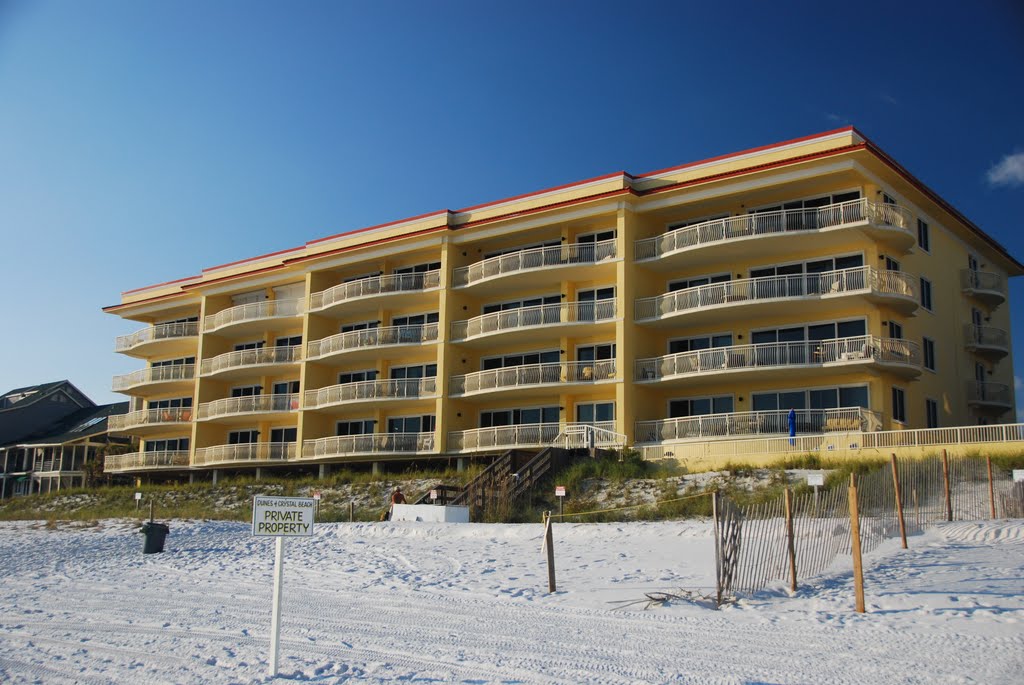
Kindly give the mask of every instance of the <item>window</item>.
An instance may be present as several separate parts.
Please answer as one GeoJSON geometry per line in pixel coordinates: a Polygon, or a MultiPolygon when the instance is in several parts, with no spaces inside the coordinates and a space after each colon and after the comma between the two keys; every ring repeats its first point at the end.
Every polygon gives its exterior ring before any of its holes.
{"type": "MultiPolygon", "coordinates": [[[[530,307],[535,307],[547,305],[560,305],[561,301],[561,295],[551,295],[541,297],[498,303],[485,304],[482,309],[482,314],[488,314],[502,311],[506,311],[530,307]]],[[[551,307],[550,311],[554,318],[548,317],[548,307],[544,311],[545,322],[549,320],[558,321],[558,307],[551,307]]]]}
{"type": "Polygon", "coordinates": [[[668,291],[670,292],[717,283],[728,282],[732,276],[728,273],[695,277],[668,282],[668,291]]]}
{"type": "Polygon", "coordinates": [[[343,372],[338,375],[338,384],[343,384],[376,380],[377,372],[375,369],[351,372],[343,372]]]}
{"type": "Polygon", "coordinates": [[[262,394],[262,386],[256,385],[251,385],[249,386],[239,386],[231,389],[231,397],[233,398],[255,396],[262,394]]]}
{"type": "Polygon", "coordinates": [[[228,444],[234,445],[237,444],[250,444],[258,442],[259,432],[255,430],[241,430],[237,431],[232,431],[228,433],[228,444]]]}
{"type": "Polygon", "coordinates": [[[857,407],[868,408],[868,387],[864,385],[814,389],[754,393],[751,398],[753,411],[770,411],[794,409],[824,409],[842,407],[857,407]]]}
{"type": "Polygon", "coordinates": [[[892,416],[894,421],[906,423],[905,394],[904,390],[894,386],[892,389],[892,416]]]}
{"type": "Polygon", "coordinates": [[[195,364],[195,356],[191,357],[188,357],[176,359],[150,362],[152,368],[171,366],[191,365],[195,364]]]}
{"type": "Polygon", "coordinates": [[[425,415],[421,416],[389,417],[387,420],[387,433],[419,433],[423,432],[430,433],[434,432],[436,424],[435,415],[425,415]]]}
{"type": "Polygon", "coordinates": [[[293,427],[286,428],[275,428],[271,430],[271,437],[270,442],[275,443],[294,443],[297,439],[297,428],[293,427]]]}
{"type": "Polygon", "coordinates": [[[923,250],[930,253],[930,231],[928,223],[918,218],[917,222],[918,240],[918,244],[921,248],[923,250]]]}
{"type": "Polygon", "coordinates": [[[673,354],[700,350],[705,349],[723,347],[728,347],[732,345],[732,335],[728,333],[723,334],[719,334],[680,339],[670,340],[668,346],[668,350],[669,354],[673,354]]]}
{"type": "Polygon", "coordinates": [[[440,262],[430,262],[407,267],[397,268],[394,270],[394,274],[420,274],[432,271],[440,270],[441,266],[440,262]]]}
{"type": "Polygon", "coordinates": [[[418,326],[422,326],[426,324],[435,323],[439,322],[439,315],[437,311],[432,313],[394,317],[392,320],[392,326],[405,326],[409,327],[418,326]]]}
{"type": "Polygon", "coordinates": [[[151,452],[174,451],[189,451],[190,438],[173,438],[171,439],[150,440],[146,441],[145,452],[151,452]]]}
{"type": "Polygon", "coordinates": [[[888,325],[889,331],[889,337],[895,339],[903,339],[903,329],[901,324],[897,322],[890,320],[888,325]]]}
{"type": "Polygon", "coordinates": [[[198,321],[198,317],[195,316],[191,317],[187,317],[178,319],[162,321],[155,323],[156,326],[176,324],[194,323],[198,321]]]}
{"type": "Polygon", "coordinates": [[[265,343],[264,341],[258,341],[254,342],[251,342],[235,344],[233,348],[234,351],[239,351],[260,349],[264,347],[265,343]]]}
{"type": "Polygon", "coordinates": [[[830,226],[840,222],[856,221],[862,219],[859,204],[843,208],[842,218],[834,211],[820,212],[821,208],[856,200],[860,198],[859,190],[785,202],[782,204],[757,208],[749,212],[752,219],[752,228],[755,233],[772,233],[781,231],[806,230],[816,229],[822,226],[830,226]]]}
{"type": "Polygon", "coordinates": [[[336,427],[336,435],[341,436],[362,435],[374,433],[375,420],[370,419],[364,419],[364,420],[344,421],[337,422],[336,427]]]}
{"type": "Polygon", "coordinates": [[[576,243],[590,243],[601,242],[615,239],[616,235],[616,230],[614,229],[580,235],[576,237],[576,243]]]}
{"type": "Polygon", "coordinates": [[[718,221],[729,218],[730,214],[718,214],[695,219],[672,223],[667,226],[667,230],[671,231],[696,225],[718,221]]]}
{"type": "Polygon", "coordinates": [[[511,425],[519,425],[545,423],[559,423],[559,408],[555,406],[542,407],[502,410],[484,411],[480,413],[480,427],[484,428],[511,425]]]}
{"type": "Polygon", "coordinates": [[[922,342],[924,367],[929,370],[934,371],[936,370],[935,350],[935,344],[933,339],[927,337],[923,337],[922,342]]]}
{"type": "Polygon", "coordinates": [[[886,270],[891,271],[900,271],[901,267],[900,262],[888,256],[885,256],[885,266],[886,270]]]}
{"type": "Polygon", "coordinates": [[[498,357],[485,358],[481,360],[481,369],[486,370],[527,365],[546,364],[557,364],[560,360],[560,353],[557,349],[539,352],[531,352],[519,354],[506,355],[498,357]]]}
{"type": "Polygon", "coordinates": [[[884,204],[893,205],[897,205],[897,201],[887,193],[882,193],[882,199],[884,204]]]}
{"type": "Polygon", "coordinates": [[[286,346],[288,347],[300,345],[302,344],[302,336],[300,335],[295,336],[281,337],[276,339],[275,346],[282,347],[286,346]]]}
{"type": "Polygon", "coordinates": [[[670,400],[669,405],[669,418],[676,418],[712,414],[729,413],[733,412],[733,398],[730,394],[711,397],[698,397],[670,400]]]}
{"type": "Polygon", "coordinates": [[[342,325],[340,331],[342,333],[365,330],[376,329],[379,325],[379,321],[375,321],[373,322],[362,322],[342,325]]]}
{"type": "Polygon", "coordinates": [[[596,289],[577,291],[578,311],[578,321],[592,321],[614,317],[615,313],[614,301],[615,297],[615,287],[605,287],[596,289]]]}
{"type": "Polygon", "coordinates": [[[424,365],[393,367],[389,370],[391,379],[415,379],[436,377],[437,364],[426,364],[424,365]]]}
{"type": "Polygon", "coordinates": [[[930,399],[925,399],[926,411],[926,416],[927,428],[939,428],[938,417],[938,404],[936,400],[930,399]]]}
{"type": "Polygon", "coordinates": [[[291,381],[277,382],[273,384],[273,395],[298,394],[300,387],[300,382],[297,380],[291,381]]]}
{"type": "Polygon", "coordinates": [[[615,416],[615,407],[614,402],[598,402],[594,403],[584,403],[576,405],[576,421],[585,424],[592,425],[614,421],[615,416]]]}
{"type": "Polygon", "coordinates": [[[189,408],[193,406],[193,398],[189,397],[184,398],[180,398],[157,400],[150,400],[148,403],[148,409],[161,409],[184,408],[189,408]]]}
{"type": "Polygon", "coordinates": [[[920,278],[921,298],[921,303],[922,307],[929,311],[933,311],[932,298],[932,286],[931,282],[923,277],[920,278]]]}
{"type": "Polygon", "coordinates": [[[561,240],[554,240],[545,242],[495,251],[484,254],[484,259],[487,259],[498,256],[533,249],[551,247],[561,246],[561,240]]]}

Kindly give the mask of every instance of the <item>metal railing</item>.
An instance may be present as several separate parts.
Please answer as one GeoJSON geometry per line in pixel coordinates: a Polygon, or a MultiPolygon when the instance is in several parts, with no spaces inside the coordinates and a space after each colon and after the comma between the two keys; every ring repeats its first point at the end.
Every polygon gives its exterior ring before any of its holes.
{"type": "Polygon", "coordinates": [[[176,450],[172,451],[149,451],[115,455],[107,455],[104,459],[104,472],[114,472],[147,469],[180,469],[189,467],[189,452],[185,450],[176,450]]]}
{"type": "Polygon", "coordinates": [[[1008,424],[980,425],[940,428],[897,430],[865,434],[861,440],[861,447],[866,448],[918,447],[994,443],[1024,442],[1024,423],[1008,424]]]}
{"type": "Polygon", "coordinates": [[[987,292],[993,292],[1005,297],[1007,291],[1005,278],[999,274],[991,272],[986,272],[969,269],[964,269],[960,271],[961,285],[962,290],[974,292],[980,291],[987,292]]]}
{"type": "Polygon", "coordinates": [[[967,403],[1012,407],[1013,403],[1011,388],[1008,384],[993,382],[982,382],[970,379],[967,383],[967,403]]]}
{"type": "Polygon", "coordinates": [[[241,414],[294,411],[299,409],[300,395],[295,393],[275,394],[225,398],[207,403],[200,404],[198,410],[198,419],[202,420],[237,414],[241,414]]]}
{"type": "Polygon", "coordinates": [[[317,311],[345,301],[394,293],[426,291],[440,287],[440,271],[436,270],[420,273],[394,274],[376,276],[343,283],[320,292],[313,293],[310,298],[310,311],[317,311]]]}
{"type": "Polygon", "coordinates": [[[435,377],[413,379],[384,379],[341,384],[318,389],[304,391],[304,409],[316,409],[345,403],[362,401],[406,398],[411,399],[436,397],[437,386],[435,377]]]}
{"type": "Polygon", "coordinates": [[[144,343],[162,340],[177,339],[198,336],[198,322],[179,322],[156,325],[148,327],[127,335],[119,336],[115,343],[115,352],[124,352],[144,343]]]}
{"type": "Polygon", "coordinates": [[[548,267],[571,265],[591,264],[616,257],[616,241],[614,239],[593,243],[575,243],[527,249],[503,254],[477,262],[469,266],[453,269],[453,287],[463,287],[491,278],[548,267]]]}
{"type": "Polygon", "coordinates": [[[304,441],[301,458],[310,459],[380,454],[408,454],[433,453],[435,449],[434,432],[421,432],[419,433],[380,433],[329,437],[304,441]]]}
{"type": "Polygon", "coordinates": [[[577,383],[588,383],[616,378],[615,360],[600,360],[596,361],[552,363],[524,365],[487,370],[461,375],[451,375],[449,386],[449,394],[453,396],[485,392],[490,390],[550,384],[577,383]]]}
{"type": "Polygon", "coordinates": [[[249,321],[279,318],[288,318],[301,316],[305,310],[305,298],[294,298],[296,299],[268,300],[235,306],[204,317],[203,332],[210,332],[228,325],[249,321]]]}
{"type": "Polygon", "coordinates": [[[894,205],[873,203],[865,198],[816,208],[771,211],[719,218],[679,228],[654,237],[635,241],[634,246],[634,258],[638,261],[653,259],[686,249],[755,236],[771,235],[797,231],[812,231],[859,223],[865,221],[902,230],[909,235],[913,216],[909,210],[894,205]]]}
{"type": "Polygon", "coordinates": [[[240,350],[222,354],[212,358],[202,360],[201,367],[201,375],[209,375],[233,369],[282,364],[299,363],[302,358],[302,346],[297,344],[292,346],[284,346],[266,347],[255,349],[240,350]]]}
{"type": "Polygon", "coordinates": [[[594,447],[613,448],[624,448],[627,443],[627,436],[614,431],[614,422],[597,422],[593,424],[579,423],[569,423],[554,441],[555,445],[568,449],[582,449],[594,447]]]}
{"type": "Polygon", "coordinates": [[[220,445],[196,449],[193,465],[200,466],[227,463],[254,462],[284,462],[294,459],[296,455],[296,442],[259,442],[251,443],[220,445]]]}
{"type": "Polygon", "coordinates": [[[511,425],[449,432],[448,439],[448,450],[453,451],[473,451],[492,448],[539,447],[550,445],[561,434],[562,426],[558,423],[534,423],[530,424],[511,425]]]}
{"type": "Polygon", "coordinates": [[[410,345],[438,341],[438,324],[431,323],[422,325],[381,327],[341,333],[308,343],[308,358],[313,359],[351,350],[397,345],[410,345]]]}
{"type": "Polygon", "coordinates": [[[180,365],[170,365],[151,367],[126,374],[113,377],[112,390],[117,392],[141,385],[153,383],[193,380],[195,376],[195,364],[182,364],[180,365]]]}
{"type": "Polygon", "coordinates": [[[917,301],[917,278],[903,272],[880,270],[870,267],[855,268],[810,274],[800,274],[741,279],[694,287],[647,298],[636,299],[635,314],[637,321],[650,320],[677,313],[733,304],[793,298],[818,297],[867,292],[898,296],[917,301]]]}
{"type": "Polygon", "coordinates": [[[176,407],[174,408],[160,408],[134,411],[124,414],[112,415],[108,417],[108,430],[112,432],[122,431],[132,428],[153,425],[158,425],[178,423],[186,423],[192,421],[193,411],[192,407],[176,407]]]}
{"type": "Polygon", "coordinates": [[[997,348],[1008,350],[1009,346],[1009,337],[1007,331],[1001,328],[969,324],[965,324],[964,329],[964,336],[965,344],[970,347],[986,347],[997,348]]]}
{"type": "Polygon", "coordinates": [[[554,324],[583,324],[612,319],[616,316],[616,302],[613,298],[591,302],[574,302],[526,307],[485,314],[468,320],[456,321],[451,324],[452,340],[465,340],[488,334],[504,331],[537,327],[554,324]]]}
{"type": "Polygon", "coordinates": [[[666,378],[695,374],[716,373],[727,370],[773,368],[791,366],[812,366],[870,361],[919,367],[921,363],[920,346],[915,342],[901,339],[883,338],[872,336],[858,336],[836,339],[775,343],[765,343],[712,348],[645,359],[636,360],[634,371],[636,381],[654,381],[666,378]]]}
{"type": "MultiPolygon", "coordinates": [[[[663,441],[789,433],[788,410],[758,411],[714,414],[649,421],[636,421],[634,440],[638,443],[653,443],[663,441]]],[[[881,427],[881,417],[879,413],[859,407],[829,409],[795,409],[795,426],[797,434],[817,434],[839,431],[878,431],[881,427]]]]}

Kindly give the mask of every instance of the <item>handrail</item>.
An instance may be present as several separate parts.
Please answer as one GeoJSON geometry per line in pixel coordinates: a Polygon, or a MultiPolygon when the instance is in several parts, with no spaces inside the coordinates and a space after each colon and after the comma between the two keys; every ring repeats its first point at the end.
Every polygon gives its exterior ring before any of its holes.
{"type": "Polygon", "coordinates": [[[529,328],[555,324],[575,324],[590,323],[612,319],[616,316],[616,299],[607,299],[590,302],[572,302],[526,307],[485,314],[466,320],[456,321],[451,324],[452,340],[467,340],[480,336],[503,331],[529,328]]]}
{"type": "Polygon", "coordinates": [[[964,324],[964,338],[967,346],[976,346],[1000,348],[1005,349],[1009,349],[1009,337],[1007,331],[1001,328],[969,324],[964,324]]]}
{"type": "Polygon", "coordinates": [[[635,315],[637,321],[649,320],[680,312],[730,304],[799,297],[823,297],[861,292],[875,292],[903,297],[917,301],[917,280],[908,273],[878,269],[863,266],[846,269],[810,274],[798,274],[740,279],[693,287],[635,301],[635,315]]]}
{"type": "Polygon", "coordinates": [[[992,272],[987,272],[970,269],[964,269],[960,271],[961,289],[967,291],[973,291],[994,292],[999,294],[1005,296],[1007,291],[1005,279],[1002,275],[992,272]]]}
{"type": "Polygon", "coordinates": [[[160,340],[177,339],[198,336],[199,330],[198,322],[177,322],[150,326],[129,334],[117,337],[115,343],[115,352],[124,352],[144,343],[160,340]]]}
{"type": "Polygon", "coordinates": [[[870,361],[921,366],[920,346],[915,342],[903,339],[883,338],[868,335],[824,340],[753,344],[719,347],[636,360],[634,370],[634,381],[654,381],[669,377],[703,373],[715,373],[724,370],[770,368],[790,366],[812,366],[835,363],[870,361]]]}
{"type": "Polygon", "coordinates": [[[140,385],[150,383],[192,380],[195,376],[195,364],[182,364],[178,365],[168,365],[145,368],[128,374],[114,376],[112,390],[117,392],[140,385]]]}
{"type": "Polygon", "coordinates": [[[134,469],[173,468],[189,468],[189,450],[175,450],[173,451],[147,451],[116,455],[105,455],[104,460],[104,472],[108,473],[134,469]]]}
{"type": "Polygon", "coordinates": [[[380,327],[340,333],[308,343],[308,358],[313,359],[345,351],[394,345],[415,344],[438,341],[438,323],[430,323],[421,325],[380,327]]]}
{"type": "Polygon", "coordinates": [[[299,363],[302,358],[302,345],[293,345],[291,346],[280,346],[241,350],[225,353],[209,359],[202,360],[201,375],[209,375],[231,369],[280,364],[299,363]]]}
{"type": "Polygon", "coordinates": [[[227,444],[201,448],[196,449],[193,465],[198,466],[222,463],[249,462],[282,462],[294,459],[296,452],[296,442],[259,442],[255,443],[227,444]]]}
{"type": "Polygon", "coordinates": [[[982,382],[970,379],[967,383],[967,399],[969,403],[975,403],[1012,407],[1012,395],[1010,386],[1004,383],[990,382],[982,382]]]}
{"type": "Polygon", "coordinates": [[[782,210],[752,213],[715,219],[675,229],[653,237],[634,241],[634,258],[638,261],[654,259],[690,248],[755,236],[770,235],[798,231],[813,231],[866,221],[902,230],[909,235],[913,216],[909,210],[895,205],[880,204],[863,198],[816,208],[782,210]]]}
{"type": "Polygon", "coordinates": [[[347,402],[355,402],[380,399],[406,398],[410,399],[436,397],[436,377],[413,379],[382,379],[341,384],[305,391],[304,396],[304,409],[315,409],[347,402]]]}
{"type": "Polygon", "coordinates": [[[434,270],[426,272],[382,275],[360,279],[340,284],[310,295],[310,311],[317,311],[345,301],[388,294],[424,291],[438,288],[440,284],[440,271],[434,270]]]}
{"type": "Polygon", "coordinates": [[[203,420],[227,415],[264,412],[286,412],[298,410],[300,395],[296,393],[287,393],[225,398],[198,405],[198,419],[203,420]]]}
{"type": "Polygon", "coordinates": [[[483,392],[496,389],[550,384],[571,383],[591,383],[597,381],[614,379],[616,375],[615,359],[606,360],[535,364],[507,367],[451,376],[449,386],[449,394],[453,396],[483,392]]]}
{"type": "Polygon", "coordinates": [[[600,422],[593,424],[573,423],[567,424],[565,428],[556,439],[553,444],[562,446],[566,449],[577,449],[595,447],[602,447],[625,448],[628,439],[626,435],[614,431],[614,422],[600,422]]]}
{"type": "Polygon", "coordinates": [[[510,252],[486,259],[467,266],[453,269],[453,287],[464,287],[482,281],[501,276],[548,267],[596,263],[616,256],[616,239],[590,243],[573,243],[544,247],[532,248],[510,252]]]}
{"type": "Polygon", "coordinates": [[[278,318],[287,318],[301,316],[305,310],[305,298],[300,298],[277,300],[268,300],[238,305],[204,317],[203,328],[204,332],[211,332],[228,325],[249,321],[278,318]]]}
{"type": "Polygon", "coordinates": [[[173,408],[159,408],[140,410],[123,414],[112,415],[108,416],[108,431],[113,432],[123,431],[129,428],[151,425],[160,425],[174,423],[186,423],[191,421],[194,410],[190,407],[175,407],[173,408]]]}
{"type": "Polygon", "coordinates": [[[334,436],[304,441],[301,458],[308,459],[365,454],[416,453],[432,453],[435,449],[433,432],[422,432],[418,433],[379,433],[343,436],[334,436]]]}
{"type": "Polygon", "coordinates": [[[532,447],[546,447],[558,441],[565,431],[577,426],[592,426],[607,432],[601,436],[612,433],[614,422],[599,422],[595,424],[584,424],[572,422],[563,425],[551,422],[500,426],[448,432],[448,450],[453,451],[473,451],[497,448],[532,447]]]}
{"type": "MultiPolygon", "coordinates": [[[[742,436],[772,434],[787,434],[789,430],[789,409],[712,414],[659,420],[636,421],[634,438],[637,443],[651,443],[667,440],[694,439],[712,437],[742,436]]],[[[796,432],[800,434],[816,434],[838,431],[872,431],[881,429],[881,415],[877,412],[858,407],[846,407],[827,409],[798,409],[794,411],[796,432]]]]}

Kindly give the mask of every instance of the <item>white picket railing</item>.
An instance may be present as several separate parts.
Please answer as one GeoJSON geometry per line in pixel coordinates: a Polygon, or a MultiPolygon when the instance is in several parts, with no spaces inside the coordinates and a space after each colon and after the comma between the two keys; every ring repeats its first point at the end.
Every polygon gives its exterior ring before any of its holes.
{"type": "Polygon", "coordinates": [[[345,332],[308,343],[308,359],[316,359],[346,351],[397,345],[412,345],[438,341],[438,323],[431,323],[422,325],[384,327],[345,332]]]}
{"type": "Polygon", "coordinates": [[[161,340],[179,339],[198,336],[198,322],[177,322],[150,326],[130,334],[117,337],[115,344],[115,351],[119,353],[127,351],[145,343],[161,340]]]}
{"type": "Polygon", "coordinates": [[[112,473],[136,470],[181,469],[189,468],[189,452],[185,450],[175,450],[173,451],[149,451],[115,455],[107,455],[104,459],[104,472],[112,473]]]}
{"type": "Polygon", "coordinates": [[[515,273],[558,266],[592,264],[616,257],[616,241],[613,239],[594,243],[575,243],[545,247],[532,248],[507,253],[486,259],[468,266],[453,269],[453,287],[462,287],[493,278],[515,273]]]}
{"type": "Polygon", "coordinates": [[[725,370],[774,368],[792,366],[814,366],[826,364],[859,363],[866,361],[921,367],[920,346],[915,342],[901,339],[881,338],[873,336],[856,336],[836,339],[774,343],[764,343],[712,348],[657,357],[636,360],[634,371],[636,381],[652,381],[695,374],[718,373],[725,370]]]}
{"type": "Polygon", "coordinates": [[[302,356],[302,346],[297,344],[292,346],[278,346],[234,351],[211,358],[202,360],[201,369],[201,375],[209,375],[233,369],[295,363],[301,362],[302,356]]]}
{"type": "Polygon", "coordinates": [[[485,314],[468,320],[456,321],[451,324],[452,340],[467,340],[480,336],[505,331],[538,327],[555,324],[585,324],[614,319],[616,314],[616,301],[612,299],[589,302],[574,302],[526,307],[485,314]]]}
{"type": "Polygon", "coordinates": [[[341,384],[305,391],[304,396],[304,409],[317,409],[346,403],[390,399],[422,399],[437,397],[436,377],[427,378],[393,379],[382,379],[341,384]]]}
{"type": "Polygon", "coordinates": [[[635,241],[634,246],[634,258],[638,261],[650,260],[691,248],[757,236],[772,235],[797,231],[815,231],[860,223],[866,221],[900,230],[909,235],[913,217],[909,210],[894,205],[873,203],[865,198],[816,208],[771,211],[719,218],[679,228],[654,237],[635,241]]]}
{"type": "Polygon", "coordinates": [[[1010,424],[978,425],[955,427],[886,431],[863,434],[860,444],[864,448],[922,447],[991,443],[1024,442],[1024,422],[1010,424]]]}
{"type": "Polygon", "coordinates": [[[1009,385],[995,382],[981,382],[972,380],[967,382],[967,401],[974,404],[1009,407],[1013,405],[1012,393],[1009,385]]]}
{"type": "Polygon", "coordinates": [[[976,347],[995,348],[1005,350],[1009,350],[1009,337],[1007,331],[998,327],[983,326],[971,324],[964,324],[964,335],[965,345],[970,348],[976,347]]]}
{"type": "Polygon", "coordinates": [[[510,425],[448,432],[448,451],[476,451],[494,448],[537,447],[548,446],[557,439],[562,430],[562,425],[558,423],[534,423],[528,424],[510,425]]]}
{"type": "Polygon", "coordinates": [[[614,431],[614,422],[599,422],[594,424],[574,423],[567,424],[565,428],[553,443],[566,449],[609,448],[621,449],[626,447],[627,436],[614,431]]]}
{"type": "Polygon", "coordinates": [[[176,407],[174,408],[163,408],[140,410],[123,414],[108,416],[108,430],[112,433],[145,426],[184,423],[192,421],[193,411],[192,407],[176,407]]]}
{"type": "Polygon", "coordinates": [[[440,284],[440,271],[436,270],[420,273],[393,274],[376,276],[347,282],[310,295],[310,311],[318,311],[342,302],[388,294],[425,291],[438,288],[440,284]]]}
{"type": "Polygon", "coordinates": [[[419,433],[381,433],[328,437],[304,441],[301,459],[312,459],[382,454],[420,454],[433,453],[435,449],[434,432],[421,432],[419,433]]]}
{"type": "Polygon", "coordinates": [[[153,383],[169,382],[191,380],[195,379],[195,372],[196,368],[194,364],[182,364],[178,365],[168,365],[146,368],[127,374],[113,377],[113,384],[112,388],[114,392],[120,392],[138,386],[153,383]]]}
{"type": "Polygon", "coordinates": [[[896,296],[917,302],[917,285],[915,277],[903,272],[876,269],[872,267],[855,267],[855,268],[810,274],[801,274],[740,279],[689,288],[635,301],[636,321],[652,320],[679,313],[726,305],[782,299],[820,297],[866,292],[896,296]]]}
{"type": "Polygon", "coordinates": [[[472,394],[499,389],[534,386],[547,384],[588,383],[615,378],[615,360],[599,360],[595,361],[535,364],[507,367],[451,376],[448,390],[451,396],[472,394]]]}
{"type": "Polygon", "coordinates": [[[1006,279],[998,273],[978,271],[970,269],[964,269],[960,271],[961,285],[962,290],[974,293],[992,293],[1005,298],[1007,292],[1006,279]]]}
{"type": "Polygon", "coordinates": [[[299,409],[300,394],[288,393],[225,398],[199,405],[198,412],[198,420],[205,420],[229,415],[295,411],[299,409]]]}
{"type": "Polygon", "coordinates": [[[193,465],[198,466],[206,466],[218,464],[247,463],[267,463],[284,462],[294,459],[296,455],[296,442],[259,442],[251,443],[220,445],[196,449],[193,465]]]}
{"type": "MultiPolygon", "coordinates": [[[[771,410],[714,414],[636,422],[634,440],[638,443],[651,443],[674,440],[691,440],[705,438],[737,437],[772,434],[785,434],[789,432],[789,410],[771,410]]],[[[881,427],[881,417],[879,413],[859,407],[827,409],[795,409],[795,425],[797,434],[818,434],[837,431],[878,431],[881,427]]]]}
{"type": "Polygon", "coordinates": [[[301,316],[305,310],[305,298],[294,298],[296,299],[268,300],[235,306],[204,317],[203,332],[211,332],[226,326],[243,322],[267,319],[292,318],[301,316]]]}

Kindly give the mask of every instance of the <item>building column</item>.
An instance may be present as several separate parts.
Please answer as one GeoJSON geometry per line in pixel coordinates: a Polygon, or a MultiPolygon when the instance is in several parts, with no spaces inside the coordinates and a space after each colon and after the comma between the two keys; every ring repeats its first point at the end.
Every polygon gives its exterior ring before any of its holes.
{"type": "Polygon", "coordinates": [[[256,482],[261,480],[262,470],[259,466],[255,470],[255,478],[256,482]]]}
{"type": "Polygon", "coordinates": [[[326,478],[330,472],[330,464],[319,464],[319,471],[318,477],[321,481],[326,478]]]}
{"type": "Polygon", "coordinates": [[[466,465],[466,457],[458,457],[456,462],[457,468],[457,472],[461,472],[465,471],[466,465]]]}
{"type": "Polygon", "coordinates": [[[218,479],[219,470],[218,469],[214,469],[213,471],[212,469],[212,485],[215,486],[217,485],[218,479]]]}
{"type": "Polygon", "coordinates": [[[381,470],[380,465],[381,467],[381,463],[377,461],[373,461],[375,462],[372,462],[372,473],[373,475],[377,475],[379,474],[381,470]]]}
{"type": "Polygon", "coordinates": [[[189,472],[189,483],[190,485],[194,483],[194,472],[189,472]]]}

